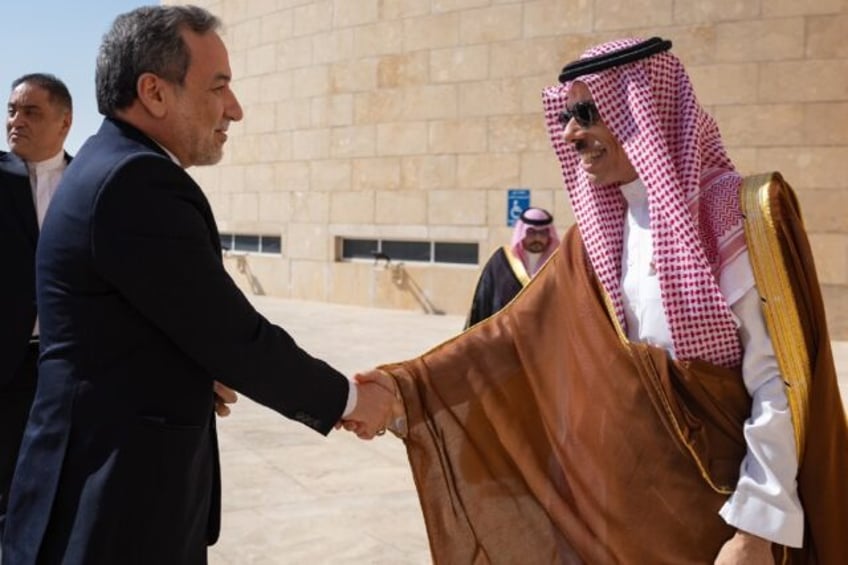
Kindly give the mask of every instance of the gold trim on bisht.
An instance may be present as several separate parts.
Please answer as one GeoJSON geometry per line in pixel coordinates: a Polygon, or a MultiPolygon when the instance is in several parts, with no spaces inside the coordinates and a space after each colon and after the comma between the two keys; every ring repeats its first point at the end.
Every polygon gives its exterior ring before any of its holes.
{"type": "Polygon", "coordinates": [[[630,341],[625,332],[619,319],[614,305],[612,299],[605,289],[599,284],[601,287],[601,293],[605,307],[610,317],[611,321],[618,336],[622,343],[626,345],[630,345],[630,341]]]}
{"type": "Polygon", "coordinates": [[[514,253],[510,247],[505,245],[503,248],[505,255],[514,274],[523,287],[527,285],[530,281],[530,278],[524,265],[520,258],[514,253]]]}
{"type": "Polygon", "coordinates": [[[796,301],[788,275],[788,269],[781,248],[779,236],[772,213],[770,198],[770,187],[777,182],[777,186],[786,185],[779,173],[767,173],[745,177],[741,188],[740,201],[743,214],[750,261],[761,300],[762,309],[785,385],[793,422],[798,460],[802,460],[804,449],[804,441],[808,418],[809,394],[811,383],[810,357],[808,352],[796,301]]]}

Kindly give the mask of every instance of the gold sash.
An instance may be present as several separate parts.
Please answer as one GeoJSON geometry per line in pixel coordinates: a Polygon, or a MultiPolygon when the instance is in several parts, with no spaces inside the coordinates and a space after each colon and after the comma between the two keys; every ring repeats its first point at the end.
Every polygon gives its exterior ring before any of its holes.
{"type": "Polygon", "coordinates": [[[515,255],[511,247],[505,245],[502,248],[512,271],[516,278],[524,288],[529,282],[531,277],[529,276],[523,263],[519,257],[515,255]]]}
{"type": "Polygon", "coordinates": [[[811,365],[797,304],[789,276],[790,268],[785,259],[773,213],[770,195],[772,190],[788,188],[779,173],[767,173],[745,177],[741,190],[740,202],[745,219],[744,223],[750,260],[761,297],[762,309],[784,381],[791,411],[799,462],[803,458],[809,407],[809,391],[811,383],[811,365]]]}

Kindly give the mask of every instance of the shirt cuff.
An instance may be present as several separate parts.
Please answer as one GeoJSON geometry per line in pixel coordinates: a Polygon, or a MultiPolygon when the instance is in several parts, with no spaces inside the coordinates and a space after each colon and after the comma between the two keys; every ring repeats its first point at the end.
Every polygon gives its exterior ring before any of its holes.
{"type": "Polygon", "coordinates": [[[343,419],[349,416],[350,413],[355,409],[357,402],[358,395],[357,394],[357,387],[355,383],[351,381],[348,381],[349,386],[349,390],[347,400],[344,411],[342,415],[343,419]]]}
{"type": "Polygon", "coordinates": [[[736,491],[725,503],[719,512],[720,516],[730,525],[738,529],[788,547],[801,548],[803,543],[804,519],[802,511],[796,512],[778,508],[760,499],[754,498],[736,491]]]}

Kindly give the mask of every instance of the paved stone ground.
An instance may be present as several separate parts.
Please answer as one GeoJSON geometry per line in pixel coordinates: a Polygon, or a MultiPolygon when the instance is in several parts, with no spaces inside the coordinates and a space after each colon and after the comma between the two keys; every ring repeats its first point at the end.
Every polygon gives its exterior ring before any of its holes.
{"type": "MultiPolygon", "coordinates": [[[[391,436],[365,443],[345,432],[332,433],[326,438],[242,397],[229,418],[220,421],[219,432],[223,472],[223,521],[220,541],[210,550],[210,565],[367,564],[401,565],[431,563],[424,524],[402,443],[391,436]]],[[[254,297],[253,302],[268,318],[286,329],[302,347],[348,374],[385,362],[398,361],[415,356],[461,331],[464,320],[461,316],[429,316],[422,313],[254,297]]],[[[833,343],[843,396],[848,406],[848,342],[833,343]]]]}

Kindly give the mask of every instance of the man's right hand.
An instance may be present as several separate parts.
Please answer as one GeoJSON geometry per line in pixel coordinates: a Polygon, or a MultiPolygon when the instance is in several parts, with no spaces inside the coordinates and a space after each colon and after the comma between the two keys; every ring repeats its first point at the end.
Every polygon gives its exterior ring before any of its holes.
{"type": "Polygon", "coordinates": [[[713,565],[774,565],[775,561],[772,553],[770,541],[738,529],[734,536],[729,539],[722,547],[713,565]]]}
{"type": "Polygon", "coordinates": [[[388,424],[387,428],[399,438],[405,438],[408,432],[406,408],[398,387],[396,379],[386,371],[379,369],[374,369],[363,373],[357,374],[355,377],[356,381],[360,383],[373,382],[390,391],[393,395],[395,399],[392,408],[391,418],[388,424]]]}
{"type": "Polygon", "coordinates": [[[376,435],[382,435],[391,418],[392,408],[395,401],[395,397],[391,390],[375,382],[361,382],[357,379],[350,386],[357,386],[357,400],[354,408],[343,421],[343,425],[347,430],[352,431],[361,439],[371,439],[376,435]]]}

